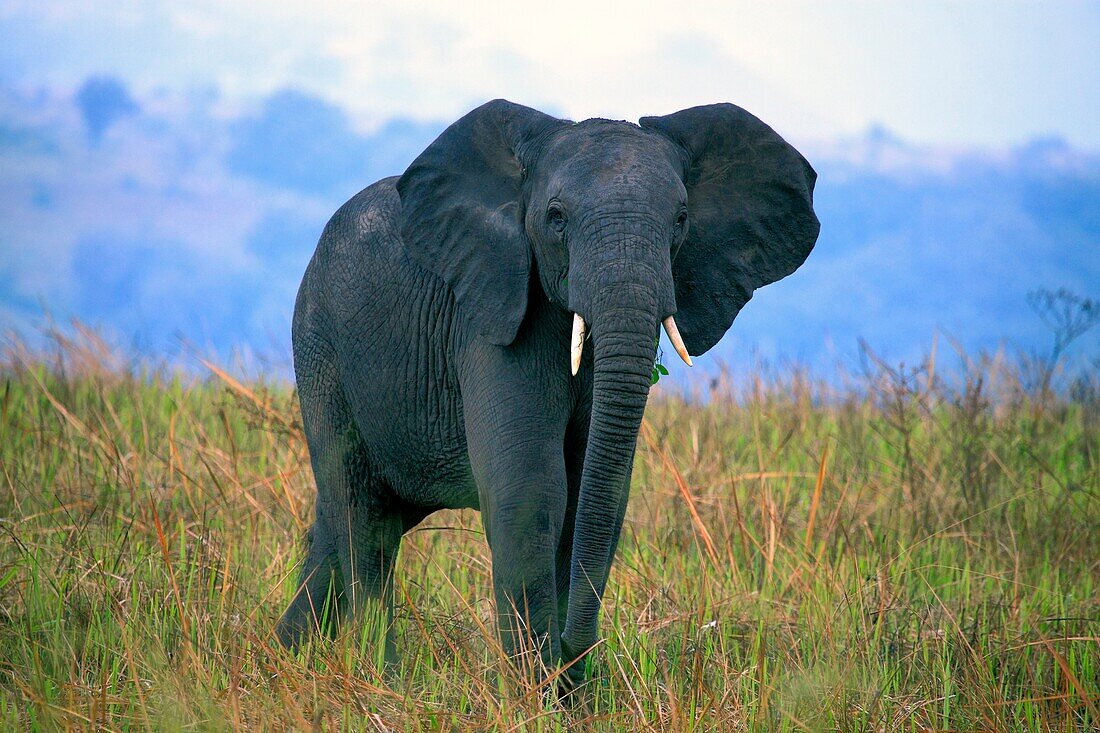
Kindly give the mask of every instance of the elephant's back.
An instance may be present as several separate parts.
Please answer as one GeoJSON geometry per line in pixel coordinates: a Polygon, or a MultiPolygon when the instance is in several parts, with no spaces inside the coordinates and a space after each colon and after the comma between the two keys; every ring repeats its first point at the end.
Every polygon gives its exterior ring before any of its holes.
{"type": "Polygon", "coordinates": [[[397,177],[381,180],[364,189],[350,199],[335,212],[326,225],[304,278],[299,294],[299,308],[305,300],[314,306],[323,306],[334,316],[339,316],[343,305],[356,290],[374,285],[381,285],[395,277],[406,264],[397,223],[400,210],[400,202],[395,185],[397,177]]]}
{"type": "Polygon", "coordinates": [[[400,200],[395,187],[397,176],[374,183],[344,204],[328,222],[302,283],[295,313],[295,348],[303,335],[317,335],[327,343],[342,388],[376,469],[384,474],[388,484],[406,500],[427,504],[469,504],[469,497],[446,496],[449,486],[460,483],[463,496],[470,490],[461,404],[453,362],[457,320],[453,295],[439,278],[410,261],[399,233],[400,200]]]}
{"type": "MultiPolygon", "coordinates": [[[[403,330],[398,315],[415,307],[416,299],[445,287],[435,276],[419,267],[407,256],[399,231],[400,200],[396,188],[397,177],[389,177],[375,183],[356,194],[335,212],[326,225],[300,287],[295,312],[295,329],[325,330],[353,341],[366,329],[372,318],[392,321],[388,334],[400,338],[403,330]]],[[[340,345],[338,337],[332,345],[340,345]]]]}

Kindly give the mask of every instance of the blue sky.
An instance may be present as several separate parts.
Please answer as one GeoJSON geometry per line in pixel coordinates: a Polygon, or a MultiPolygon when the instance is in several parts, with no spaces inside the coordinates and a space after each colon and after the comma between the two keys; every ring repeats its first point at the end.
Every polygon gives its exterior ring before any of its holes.
{"type": "Polygon", "coordinates": [[[392,116],[450,120],[483,99],[504,96],[576,117],[603,116],[631,118],[730,97],[799,137],[827,137],[880,124],[915,142],[1005,145],[1052,133],[1086,148],[1100,149],[1100,9],[1099,2],[881,2],[660,2],[604,3],[581,0],[452,3],[417,0],[315,3],[134,0],[1,0],[0,9],[0,72],[11,81],[75,88],[89,73],[109,73],[123,78],[142,94],[158,89],[220,89],[230,104],[243,103],[285,86],[305,90],[348,109],[359,124],[373,124],[392,116]]]}
{"type": "MultiPolygon", "coordinates": [[[[159,355],[250,348],[286,360],[290,312],[298,280],[327,216],[347,197],[379,177],[399,173],[445,124],[487,98],[502,96],[572,118],[603,116],[631,119],[702,103],[731,100],[751,110],[796,143],[817,167],[822,239],[807,265],[789,279],[759,292],[722,344],[700,364],[743,363],[751,354],[823,364],[834,358],[852,362],[861,335],[892,359],[917,359],[938,332],[970,349],[1044,348],[1051,337],[1024,302],[1030,289],[1068,287],[1084,297],[1100,293],[1100,3],[633,3],[625,14],[593,2],[522,3],[330,2],[320,3],[136,2],[0,2],[0,327],[33,330],[44,308],[61,321],[73,315],[104,327],[122,342],[159,355]]],[[[1096,332],[1075,348],[1087,355],[1100,353],[1096,332]]]]}

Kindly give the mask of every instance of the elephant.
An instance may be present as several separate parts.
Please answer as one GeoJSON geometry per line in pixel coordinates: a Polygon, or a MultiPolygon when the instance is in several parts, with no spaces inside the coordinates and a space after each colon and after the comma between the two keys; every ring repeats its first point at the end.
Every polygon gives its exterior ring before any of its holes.
{"type": "MultiPolygon", "coordinates": [[[[799,152],[758,118],[732,103],[707,105],[631,122],[596,119],[572,122],[505,100],[484,103],[446,128],[400,176],[382,179],[351,198],[329,220],[301,282],[292,322],[293,358],[302,420],[317,488],[316,509],[296,595],[275,628],[279,642],[290,648],[359,614],[368,602],[391,618],[393,569],[402,535],[440,508],[480,509],[489,549],[500,641],[513,660],[534,658],[537,680],[557,673],[561,689],[574,690],[585,681],[585,657],[598,640],[598,614],[624,519],[636,446],[662,326],[685,362],[715,346],[757,288],[789,275],[807,259],[820,229],[813,207],[814,170],[799,152]]],[[[392,631],[386,631],[385,657],[397,661],[392,631]]]]}

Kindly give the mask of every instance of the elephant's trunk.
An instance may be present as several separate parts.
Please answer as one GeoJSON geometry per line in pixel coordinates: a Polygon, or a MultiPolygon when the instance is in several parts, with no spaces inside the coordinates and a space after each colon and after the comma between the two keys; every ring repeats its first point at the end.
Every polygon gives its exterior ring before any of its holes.
{"type": "MultiPolygon", "coordinates": [[[[592,338],[594,368],[590,425],[575,522],[566,624],[561,638],[563,658],[571,662],[596,643],[598,612],[625,509],[636,442],[651,382],[660,313],[651,270],[633,263],[621,263],[600,272],[598,294],[586,315],[592,338]]],[[[571,670],[570,677],[578,681],[584,668],[571,670]]]]}

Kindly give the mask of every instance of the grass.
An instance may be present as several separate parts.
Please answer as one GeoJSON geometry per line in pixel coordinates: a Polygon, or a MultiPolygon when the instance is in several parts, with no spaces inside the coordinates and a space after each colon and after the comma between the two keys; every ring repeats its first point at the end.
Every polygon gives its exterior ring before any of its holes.
{"type": "Polygon", "coordinates": [[[203,380],[126,365],[88,334],[48,355],[13,346],[0,369],[0,727],[13,729],[278,730],[598,730],[911,731],[942,730],[1085,731],[1100,726],[1100,408],[1094,385],[1073,398],[1023,386],[1019,370],[986,358],[948,379],[934,374],[934,364],[900,371],[875,361],[849,388],[825,387],[796,372],[754,378],[742,390],[714,384],[706,402],[656,396],[639,442],[631,503],[601,622],[604,638],[592,662],[596,685],[591,711],[564,713],[538,693],[508,684],[493,630],[488,552],[475,512],[439,512],[405,539],[399,564],[397,629],[404,660],[400,674],[388,681],[375,672],[378,648],[369,632],[354,628],[292,656],[276,646],[271,629],[292,593],[314,491],[293,391],[283,383],[240,382],[216,368],[203,380]]]}

